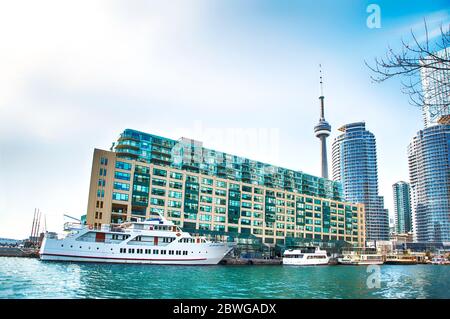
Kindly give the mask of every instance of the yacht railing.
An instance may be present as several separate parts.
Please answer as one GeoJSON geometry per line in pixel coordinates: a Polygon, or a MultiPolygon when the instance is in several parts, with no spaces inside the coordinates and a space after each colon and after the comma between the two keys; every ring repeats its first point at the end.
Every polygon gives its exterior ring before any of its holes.
{"type": "Polygon", "coordinates": [[[83,229],[87,226],[81,224],[81,223],[66,222],[65,224],[64,222],[64,231],[79,230],[83,229]]]}

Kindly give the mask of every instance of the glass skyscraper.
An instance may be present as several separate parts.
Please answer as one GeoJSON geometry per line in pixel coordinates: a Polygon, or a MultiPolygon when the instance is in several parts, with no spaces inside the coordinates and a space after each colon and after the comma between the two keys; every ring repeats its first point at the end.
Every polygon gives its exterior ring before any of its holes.
{"type": "Polygon", "coordinates": [[[408,146],[408,156],[412,203],[413,227],[414,237],[415,241],[422,242],[450,242],[450,123],[434,125],[419,131],[408,146]]]}
{"type": "Polygon", "coordinates": [[[393,185],[393,192],[395,212],[395,232],[398,234],[404,234],[412,231],[412,220],[410,198],[410,188],[409,184],[403,181],[399,181],[393,185]]]}
{"type": "Polygon", "coordinates": [[[344,125],[339,130],[344,133],[336,137],[333,143],[332,150],[333,179],[342,183],[344,197],[346,201],[365,204],[366,222],[366,239],[369,241],[389,239],[389,222],[388,211],[384,207],[384,198],[378,195],[378,183],[377,166],[376,143],[374,135],[365,129],[365,122],[358,122],[344,125]]]}
{"type": "MultiPolygon", "coordinates": [[[[424,97],[423,116],[424,124],[425,128],[437,124],[440,118],[446,115],[450,115],[450,66],[448,63],[438,62],[435,57],[431,56],[422,60],[422,63],[433,63],[433,68],[421,68],[421,74],[422,88],[424,97]]],[[[450,48],[446,48],[435,53],[435,56],[446,59],[447,61],[450,60],[450,48]]]]}

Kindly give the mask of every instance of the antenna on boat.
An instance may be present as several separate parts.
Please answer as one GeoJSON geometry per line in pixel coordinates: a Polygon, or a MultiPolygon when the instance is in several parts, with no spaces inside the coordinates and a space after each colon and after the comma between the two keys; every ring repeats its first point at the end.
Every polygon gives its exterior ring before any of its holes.
{"type": "Polygon", "coordinates": [[[66,214],[63,215],[63,216],[79,222],[81,222],[81,220],[77,218],[70,216],[66,214]]]}

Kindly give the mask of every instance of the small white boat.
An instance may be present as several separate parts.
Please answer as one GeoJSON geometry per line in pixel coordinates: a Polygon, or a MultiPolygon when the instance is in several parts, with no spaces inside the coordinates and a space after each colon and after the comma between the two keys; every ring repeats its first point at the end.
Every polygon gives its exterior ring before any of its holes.
{"type": "Polygon", "coordinates": [[[436,265],[449,265],[450,263],[449,259],[448,261],[444,256],[436,256],[432,258],[431,263],[431,264],[436,265]]]}
{"type": "Polygon", "coordinates": [[[218,264],[233,247],[225,243],[210,242],[203,237],[193,237],[188,233],[183,231],[171,221],[167,220],[161,215],[157,218],[133,222],[126,222],[117,227],[112,227],[108,225],[102,225],[101,229],[95,229],[90,226],[66,224],[65,229],[69,233],[63,238],[59,239],[56,233],[46,233],[39,252],[41,261],[70,261],[116,263],[162,264],[181,265],[211,265],[218,264]]]}
{"type": "Polygon", "coordinates": [[[382,255],[377,253],[361,252],[351,251],[349,252],[344,252],[342,257],[338,259],[339,264],[346,265],[380,265],[384,263],[382,255]]]}
{"type": "Polygon", "coordinates": [[[290,249],[285,251],[283,255],[283,265],[297,265],[301,266],[310,265],[328,265],[329,259],[325,250],[322,250],[318,247],[305,247],[298,249],[290,249]]]}

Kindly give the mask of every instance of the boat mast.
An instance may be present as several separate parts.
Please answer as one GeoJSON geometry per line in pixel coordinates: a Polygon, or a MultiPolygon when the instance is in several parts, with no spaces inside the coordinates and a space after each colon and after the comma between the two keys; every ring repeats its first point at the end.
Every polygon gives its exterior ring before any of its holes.
{"type": "Polygon", "coordinates": [[[39,242],[39,237],[38,239],[40,227],[41,215],[41,213],[39,209],[38,210],[38,215],[36,231],[35,238],[35,244],[37,245],[39,242]]]}
{"type": "Polygon", "coordinates": [[[36,209],[35,207],[33,218],[32,227],[29,240],[31,241],[29,242],[33,242],[33,236],[35,227],[36,215],[36,209]]]}

